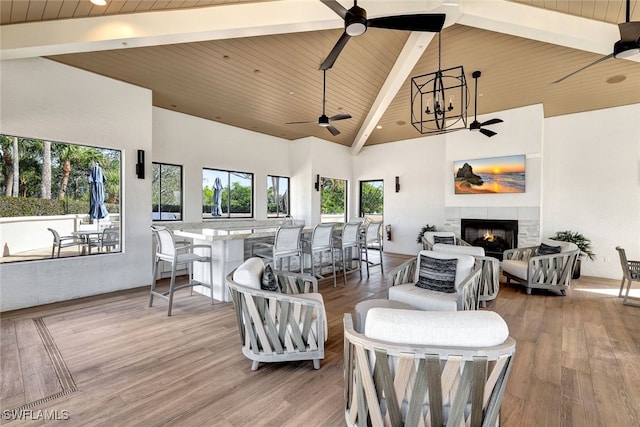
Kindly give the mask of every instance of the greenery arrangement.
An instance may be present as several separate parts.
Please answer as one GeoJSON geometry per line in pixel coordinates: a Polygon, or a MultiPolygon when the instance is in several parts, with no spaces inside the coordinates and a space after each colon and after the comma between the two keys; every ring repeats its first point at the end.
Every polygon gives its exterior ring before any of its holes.
{"type": "Polygon", "coordinates": [[[553,240],[568,242],[571,242],[577,245],[580,251],[580,257],[583,258],[585,257],[592,261],[595,260],[595,255],[592,250],[591,244],[591,240],[587,238],[579,232],[575,232],[570,230],[555,232],[557,233],[553,236],[549,238],[553,240]]]}
{"type": "Polygon", "coordinates": [[[418,243],[422,243],[422,239],[426,231],[436,231],[436,229],[435,225],[431,225],[427,224],[426,225],[422,227],[417,237],[416,242],[418,243]]]}

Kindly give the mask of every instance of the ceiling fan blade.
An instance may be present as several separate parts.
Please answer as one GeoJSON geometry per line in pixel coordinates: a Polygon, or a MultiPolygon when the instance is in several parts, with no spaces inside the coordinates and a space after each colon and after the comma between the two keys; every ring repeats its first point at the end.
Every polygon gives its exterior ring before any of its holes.
{"type": "Polygon", "coordinates": [[[414,14],[410,15],[388,16],[370,19],[366,22],[368,27],[373,27],[389,29],[413,31],[438,32],[442,30],[446,16],[445,14],[414,14]]]}
{"type": "Polygon", "coordinates": [[[640,22],[636,21],[634,22],[627,22],[618,24],[622,42],[633,43],[637,42],[638,38],[640,35],[640,22]]]}
{"type": "Polygon", "coordinates": [[[338,129],[331,125],[330,125],[326,127],[333,136],[336,136],[341,133],[340,132],[338,129]]]}
{"type": "Polygon", "coordinates": [[[321,2],[331,9],[343,19],[345,19],[347,14],[348,10],[345,8],[335,0],[321,0],[321,2]]]}
{"type": "Polygon", "coordinates": [[[331,51],[323,62],[320,66],[320,70],[325,70],[329,69],[333,66],[339,55],[351,37],[345,32],[343,33],[331,51]]]}
{"type": "Polygon", "coordinates": [[[488,137],[491,137],[497,134],[496,132],[486,129],[480,128],[479,130],[480,132],[488,137]]]}
{"type": "Polygon", "coordinates": [[[348,119],[352,118],[352,116],[350,114],[346,113],[341,113],[333,116],[329,117],[329,120],[332,121],[348,119]]]}
{"type": "Polygon", "coordinates": [[[480,124],[480,126],[485,126],[495,124],[504,122],[502,121],[504,120],[497,118],[493,118],[495,119],[491,119],[480,124]]]}
{"type": "Polygon", "coordinates": [[[570,77],[586,69],[603,61],[613,57],[613,53],[609,54],[596,60],[589,64],[551,83],[554,84],[561,82],[570,77]]]}
{"type": "Polygon", "coordinates": [[[288,122],[284,124],[302,124],[315,123],[319,122],[317,120],[313,120],[311,121],[304,121],[288,122]]]}

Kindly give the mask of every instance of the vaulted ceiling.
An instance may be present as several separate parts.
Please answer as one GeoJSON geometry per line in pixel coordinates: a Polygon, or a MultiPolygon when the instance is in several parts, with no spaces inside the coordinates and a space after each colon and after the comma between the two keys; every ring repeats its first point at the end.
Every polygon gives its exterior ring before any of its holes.
{"type": "MultiPolygon", "coordinates": [[[[291,125],[285,122],[316,120],[322,111],[323,76],[319,66],[343,32],[343,20],[318,0],[230,1],[163,0],[159,1],[110,0],[105,7],[94,6],[87,0],[0,1],[1,59],[40,56],[150,89],[156,106],[291,140],[311,135],[352,147],[355,154],[364,146],[423,136],[411,124],[410,77],[432,72],[438,69],[438,37],[432,33],[417,33],[371,28],[362,36],[352,38],[327,74],[326,114],[349,113],[353,118],[332,123],[342,132],[335,137],[315,123],[291,125]]],[[[625,0],[446,0],[408,0],[404,1],[362,0],[357,4],[367,10],[369,18],[397,14],[443,12],[448,16],[441,37],[441,68],[463,65],[473,95],[472,71],[480,70],[478,114],[482,115],[542,102],[545,116],[549,117],[640,102],[640,54],[630,60],[608,59],[562,82],[551,84],[557,79],[612,52],[614,42],[620,38],[616,24],[625,21],[625,0]]],[[[640,0],[631,0],[631,21],[640,21],[640,0]]],[[[474,103],[472,95],[468,112],[473,113],[474,103]]],[[[341,2],[347,9],[353,4],[346,0],[341,2]]]]}

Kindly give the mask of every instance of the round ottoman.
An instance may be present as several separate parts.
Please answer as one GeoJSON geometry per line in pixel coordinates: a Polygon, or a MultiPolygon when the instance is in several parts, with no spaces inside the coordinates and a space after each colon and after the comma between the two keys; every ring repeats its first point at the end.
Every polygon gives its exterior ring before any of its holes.
{"type": "Polygon", "coordinates": [[[409,309],[416,310],[416,308],[408,304],[402,302],[385,299],[370,299],[359,302],[355,307],[355,322],[354,329],[358,332],[363,334],[367,313],[370,309],[376,307],[386,308],[409,309]]]}

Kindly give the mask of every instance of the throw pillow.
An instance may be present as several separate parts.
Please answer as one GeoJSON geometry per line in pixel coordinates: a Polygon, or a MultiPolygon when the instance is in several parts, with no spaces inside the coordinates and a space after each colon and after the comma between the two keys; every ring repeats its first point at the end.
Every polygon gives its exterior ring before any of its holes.
{"type": "Polygon", "coordinates": [[[266,264],[263,274],[262,279],[261,289],[274,292],[278,292],[279,290],[276,277],[270,264],[266,264]]]}
{"type": "Polygon", "coordinates": [[[420,261],[418,281],[415,285],[421,288],[446,293],[456,293],[455,282],[457,263],[458,259],[438,259],[422,255],[420,261]]]}
{"type": "Polygon", "coordinates": [[[548,245],[544,243],[541,243],[538,249],[538,255],[545,255],[556,254],[561,252],[561,246],[554,246],[548,245]]]}
{"type": "Polygon", "coordinates": [[[455,245],[455,238],[452,236],[433,236],[434,240],[434,244],[439,243],[446,244],[455,245]]]}

